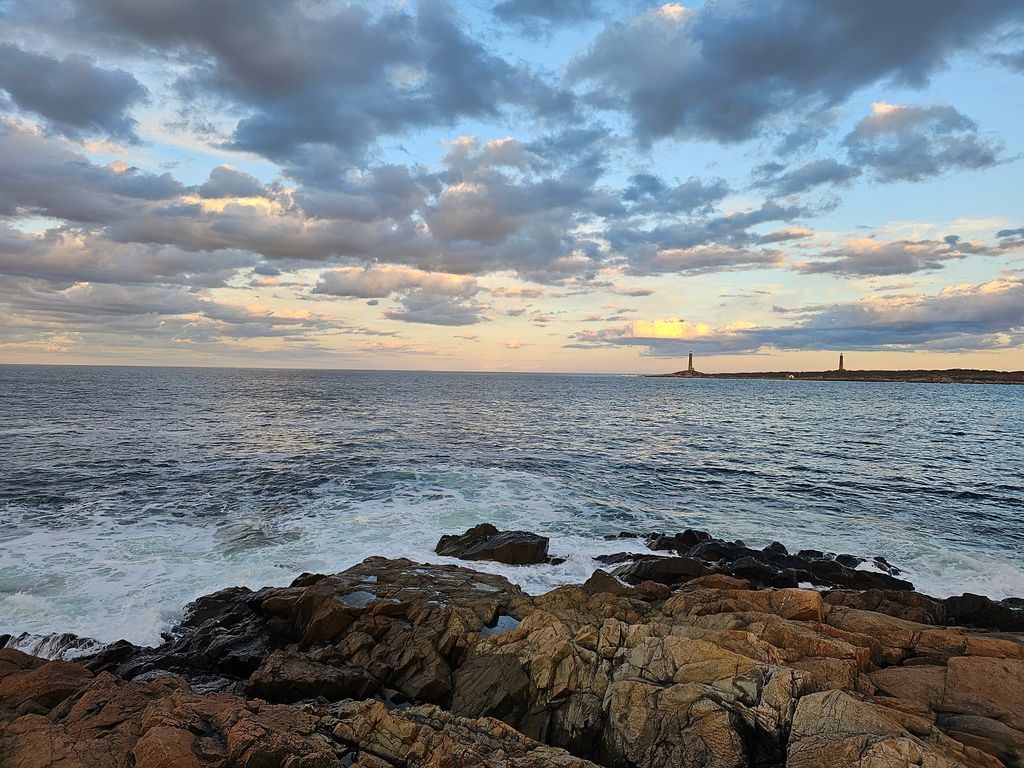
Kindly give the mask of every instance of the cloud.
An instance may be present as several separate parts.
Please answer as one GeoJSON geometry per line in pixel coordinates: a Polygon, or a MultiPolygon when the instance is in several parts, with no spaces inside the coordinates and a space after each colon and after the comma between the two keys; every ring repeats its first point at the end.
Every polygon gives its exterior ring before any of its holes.
{"type": "Polygon", "coordinates": [[[86,223],[101,223],[119,220],[141,210],[146,202],[167,200],[184,193],[185,187],[167,173],[156,175],[121,165],[97,166],[62,142],[50,139],[20,124],[0,121],[0,216],[35,215],[86,223]]]}
{"type": "Polygon", "coordinates": [[[146,339],[168,343],[219,343],[229,340],[268,338],[293,339],[335,328],[331,321],[308,312],[275,310],[266,307],[219,303],[186,288],[175,286],[127,286],[98,283],[78,283],[65,288],[55,288],[41,280],[0,281],[0,310],[5,306],[14,314],[14,326],[29,335],[69,332],[84,337],[112,335],[123,340],[146,339]]]}
{"type": "Polygon", "coordinates": [[[998,53],[991,56],[992,60],[1010,69],[1019,73],[1024,73],[1024,50],[1011,53],[998,53]]]}
{"type": "Polygon", "coordinates": [[[786,315],[794,320],[788,325],[762,326],[747,322],[736,322],[719,327],[684,320],[644,321],[576,334],[572,346],[585,347],[626,345],[646,347],[650,355],[679,357],[691,349],[706,354],[743,354],[765,349],[796,350],[879,350],[926,349],[953,351],[985,349],[1012,349],[1024,343],[1024,278],[1009,277],[985,283],[951,286],[938,293],[872,296],[856,301],[808,307],[786,315]]]}
{"type": "Polygon", "coordinates": [[[91,59],[81,56],[72,56],[60,59],[45,54],[28,51],[9,43],[0,43],[0,89],[7,92],[11,100],[20,110],[40,115],[51,129],[72,137],[99,135],[131,142],[137,141],[135,120],[128,114],[131,108],[147,98],[147,90],[132,74],[120,69],[111,70],[98,67],[91,59]]]}
{"type": "Polygon", "coordinates": [[[684,182],[669,186],[657,175],[644,173],[631,176],[629,186],[621,193],[622,200],[630,204],[627,210],[630,215],[657,213],[676,215],[696,212],[707,213],[717,203],[729,194],[730,188],[722,178],[706,180],[693,177],[684,182]]]}
{"type": "Polygon", "coordinates": [[[474,278],[458,275],[428,272],[403,267],[375,266],[332,269],[324,273],[313,290],[315,294],[375,299],[397,296],[398,307],[384,312],[386,318],[405,322],[452,326],[471,325],[487,319],[484,314],[486,307],[473,299],[482,289],[474,278]]]}
{"type": "Polygon", "coordinates": [[[595,20],[603,16],[608,11],[604,3],[599,0],[504,0],[494,6],[493,13],[499,19],[520,29],[528,34],[532,32],[537,35],[539,26],[544,32],[557,25],[577,24],[595,20]]]}
{"type": "Polygon", "coordinates": [[[797,270],[806,273],[828,273],[852,277],[873,276],[889,276],[941,269],[947,261],[963,259],[973,255],[998,255],[1003,249],[963,240],[954,234],[941,240],[901,240],[886,242],[866,238],[854,240],[842,247],[825,251],[817,255],[815,260],[794,265],[797,270]]]}
{"type": "MultiPolygon", "coordinates": [[[[0,226],[0,274],[45,280],[56,286],[66,287],[80,282],[122,284],[126,285],[164,283],[198,288],[222,286],[241,269],[255,265],[256,257],[248,251],[223,250],[215,254],[184,250],[173,246],[112,242],[100,236],[55,230],[37,236],[25,234],[0,226]]],[[[265,268],[257,267],[258,274],[265,274],[265,268]]]]}
{"type": "Polygon", "coordinates": [[[415,288],[400,299],[401,308],[385,311],[385,318],[411,323],[419,323],[448,326],[459,326],[475,324],[489,319],[484,315],[485,307],[474,301],[469,301],[446,295],[439,295],[422,288],[415,288]]]}
{"type": "Polygon", "coordinates": [[[845,185],[861,174],[860,168],[843,164],[833,159],[817,159],[792,170],[786,170],[774,164],[761,167],[757,187],[771,189],[774,194],[783,196],[797,194],[825,184],[845,185]]]}
{"type": "MultiPolygon", "coordinates": [[[[553,117],[573,112],[573,96],[523,64],[507,62],[464,32],[462,20],[441,0],[423,0],[412,15],[400,4],[382,4],[375,9],[347,3],[328,4],[257,0],[211,4],[204,0],[140,3],[130,0],[73,0],[52,13],[51,25],[77,29],[76,39],[163,56],[181,73],[176,86],[183,103],[230,104],[241,115],[224,142],[227,147],[260,155],[285,165],[286,171],[311,183],[327,183],[341,176],[346,168],[364,159],[367,149],[380,138],[430,126],[449,126],[461,119],[490,119],[519,108],[553,117]]],[[[10,14],[14,22],[39,15],[18,2],[10,14]]]]}
{"type": "Polygon", "coordinates": [[[955,52],[979,45],[1003,22],[1024,17],[1020,3],[1012,0],[965,4],[950,0],[908,0],[895,4],[851,3],[840,0],[722,0],[693,10],[671,3],[628,20],[610,23],[587,50],[574,58],[567,72],[571,82],[592,84],[591,101],[610,110],[625,106],[634,121],[636,137],[645,144],[660,138],[703,139],[731,143],[754,138],[773,120],[788,119],[843,103],[853,92],[882,81],[917,88],[924,86],[933,72],[944,67],[955,52]]]}
{"type": "Polygon", "coordinates": [[[918,181],[951,170],[975,170],[990,167],[998,162],[1001,147],[997,142],[979,137],[975,123],[952,106],[941,104],[925,107],[878,102],[873,105],[871,114],[861,120],[843,142],[853,163],[870,168],[878,181],[918,181]]]}
{"type": "Polygon", "coordinates": [[[324,273],[313,290],[314,293],[345,297],[368,298],[386,298],[394,293],[418,289],[433,295],[447,297],[468,297],[480,292],[480,287],[474,279],[458,275],[435,273],[402,267],[377,266],[373,267],[353,267],[333,269],[324,273]]]}
{"type": "Polygon", "coordinates": [[[199,196],[208,199],[261,197],[265,195],[265,189],[261,182],[255,177],[227,165],[220,165],[212,169],[208,179],[198,189],[199,196]]]}
{"type": "Polygon", "coordinates": [[[810,211],[801,206],[768,201],[757,207],[683,222],[660,225],[647,229],[638,228],[631,222],[609,226],[605,234],[613,249],[624,256],[629,272],[635,274],[650,274],[673,272],[697,274],[742,269],[776,267],[782,264],[782,252],[761,246],[807,237],[808,231],[792,228],[761,234],[752,230],[758,226],[779,221],[789,222],[810,215],[810,211]]]}

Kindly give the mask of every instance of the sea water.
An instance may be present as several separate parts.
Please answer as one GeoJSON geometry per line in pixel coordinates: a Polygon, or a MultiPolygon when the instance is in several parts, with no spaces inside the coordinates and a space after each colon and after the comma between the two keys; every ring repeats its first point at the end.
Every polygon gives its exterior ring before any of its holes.
{"type": "Polygon", "coordinates": [[[0,633],[72,632],[105,641],[157,642],[188,600],[222,587],[288,584],[300,572],[337,572],[373,554],[439,563],[433,550],[439,536],[483,522],[550,535],[552,554],[567,558],[561,565],[517,567],[475,562],[472,567],[504,574],[532,593],[584,579],[594,570],[594,554],[643,548],[642,542],[603,538],[620,531],[671,532],[693,527],[759,547],[778,539],[790,547],[883,556],[901,567],[920,590],[939,596],[971,591],[999,598],[1024,592],[1024,387],[1001,386],[677,379],[612,376],[98,367],[0,367],[0,633]]]}

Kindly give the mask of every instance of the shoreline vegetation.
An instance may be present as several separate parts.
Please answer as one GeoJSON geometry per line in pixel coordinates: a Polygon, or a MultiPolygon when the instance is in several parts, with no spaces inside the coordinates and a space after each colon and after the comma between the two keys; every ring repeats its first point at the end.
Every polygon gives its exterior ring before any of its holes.
{"type": "Polygon", "coordinates": [[[779,541],[758,550],[696,530],[646,536],[629,531],[605,538],[630,542],[630,551],[597,557],[588,580],[531,597],[507,578],[470,569],[474,560],[542,569],[560,561],[546,537],[523,531],[502,531],[486,524],[438,541],[437,551],[471,566],[425,564],[374,556],[336,575],[301,574],[287,587],[230,588],[196,599],[157,648],[120,641],[103,646],[73,635],[0,637],[0,764],[8,768],[158,768],[171,765],[192,768],[446,768],[482,766],[497,768],[635,768],[688,767],[891,768],[908,764],[945,768],[1004,768],[1024,765],[1024,601],[967,594],[940,599],[919,593],[886,558],[803,550],[792,555],[779,541]]]}
{"type": "Polygon", "coordinates": [[[964,369],[947,369],[943,370],[855,370],[747,372],[719,373],[704,373],[693,370],[682,370],[672,373],[647,375],[651,378],[749,379],[772,380],[833,381],[966,384],[1024,384],[1024,371],[1007,371],[964,369]]]}

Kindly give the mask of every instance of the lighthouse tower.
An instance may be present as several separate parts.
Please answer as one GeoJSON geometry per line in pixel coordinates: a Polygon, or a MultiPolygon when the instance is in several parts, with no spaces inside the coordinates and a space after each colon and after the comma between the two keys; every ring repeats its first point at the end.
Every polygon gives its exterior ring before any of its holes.
{"type": "Polygon", "coordinates": [[[689,374],[694,372],[693,360],[693,354],[690,350],[688,357],[688,370],[689,374]]]}
{"type": "Polygon", "coordinates": [[[843,372],[845,371],[844,364],[844,356],[842,352],[839,357],[839,369],[838,367],[839,372],[843,372]]]}

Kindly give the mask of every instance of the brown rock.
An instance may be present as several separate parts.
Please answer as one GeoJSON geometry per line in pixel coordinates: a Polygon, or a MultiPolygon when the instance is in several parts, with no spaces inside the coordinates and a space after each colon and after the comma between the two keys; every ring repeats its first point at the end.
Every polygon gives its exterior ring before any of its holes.
{"type": "Polygon", "coordinates": [[[13,712],[46,714],[69,696],[85,686],[93,678],[93,674],[78,664],[60,661],[40,664],[37,660],[13,649],[4,649],[0,662],[7,671],[0,679],[0,710],[8,710],[13,712]]]}
{"type": "Polygon", "coordinates": [[[1024,730],[1024,660],[983,657],[958,657],[948,660],[948,671],[941,708],[945,712],[982,716],[997,719],[1016,730],[1024,730]]]}

